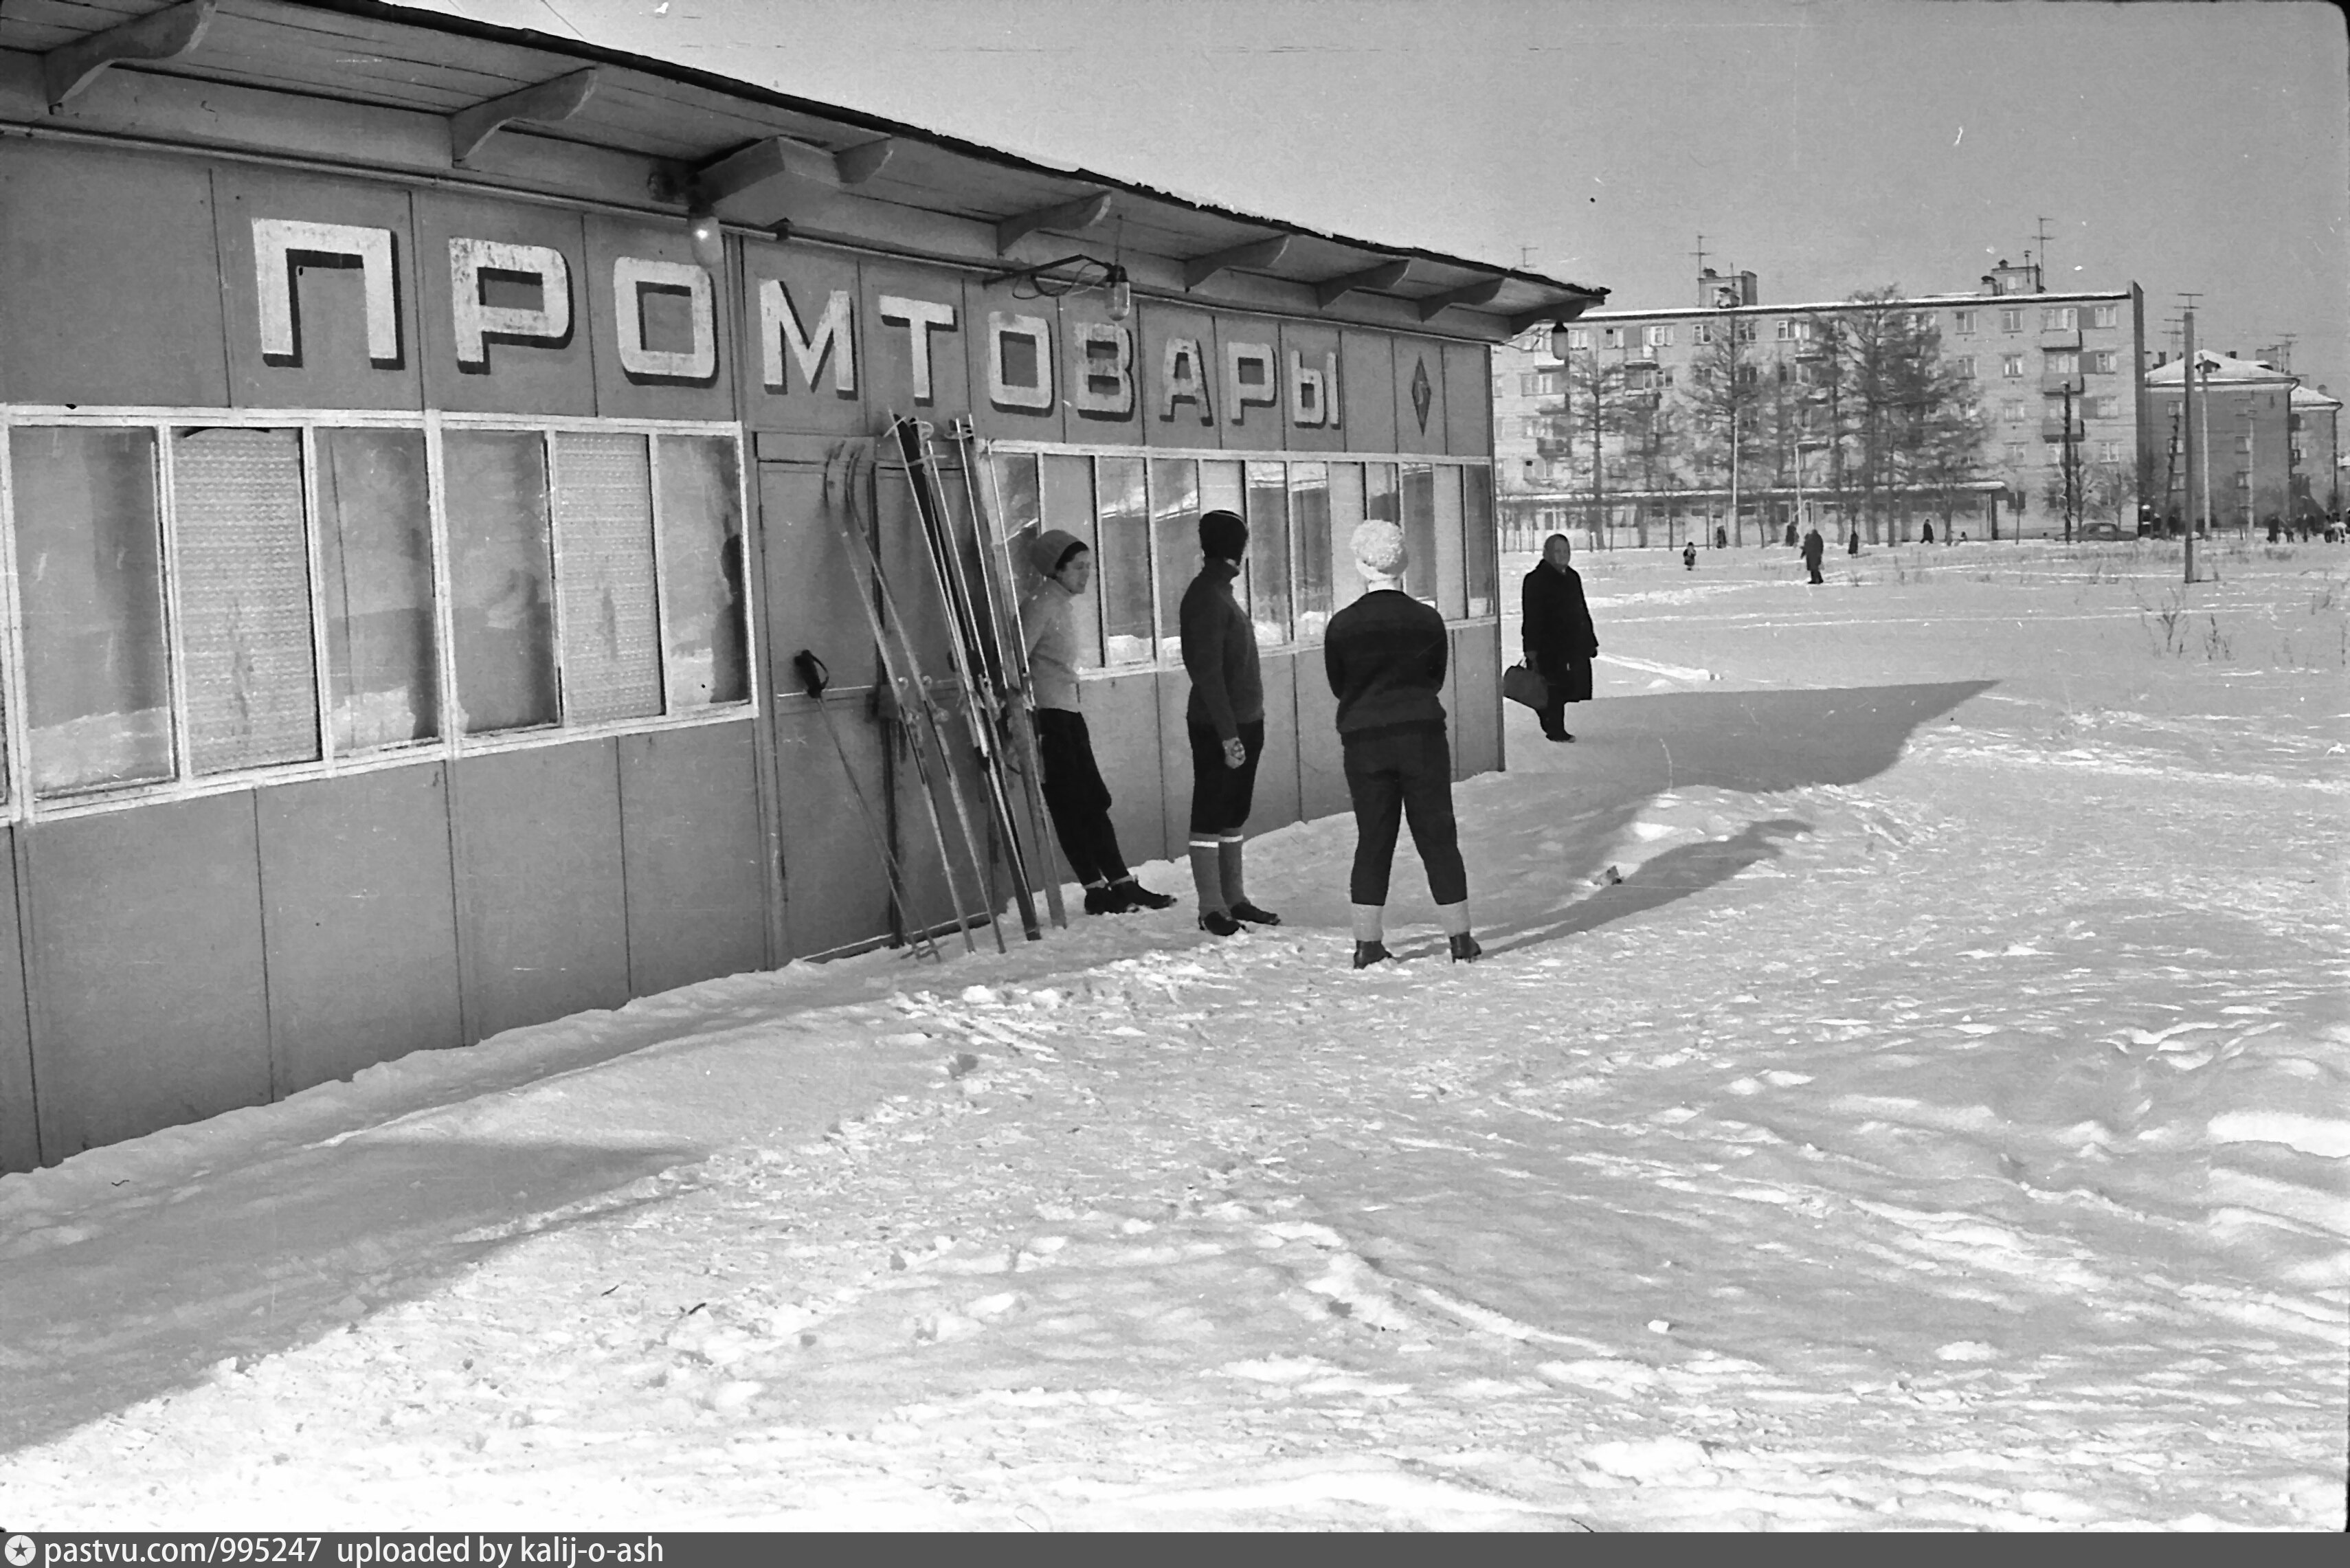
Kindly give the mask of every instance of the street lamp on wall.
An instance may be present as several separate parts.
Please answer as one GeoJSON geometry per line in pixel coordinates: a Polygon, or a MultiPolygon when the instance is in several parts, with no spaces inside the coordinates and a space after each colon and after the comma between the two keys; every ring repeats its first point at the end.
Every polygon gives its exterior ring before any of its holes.
{"type": "Polygon", "coordinates": [[[1010,282],[1016,298],[1057,298],[1095,289],[1106,295],[1106,312],[1113,321],[1123,322],[1132,313],[1132,288],[1127,270],[1118,263],[1106,263],[1078,253],[1048,262],[993,275],[985,281],[989,284],[1010,282]]]}

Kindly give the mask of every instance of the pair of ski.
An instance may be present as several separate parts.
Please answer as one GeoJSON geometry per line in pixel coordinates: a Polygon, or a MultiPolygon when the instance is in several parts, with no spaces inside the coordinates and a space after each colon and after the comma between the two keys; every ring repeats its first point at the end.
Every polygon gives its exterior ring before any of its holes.
{"type": "MultiPolygon", "coordinates": [[[[937,597],[949,621],[951,680],[984,789],[989,846],[1008,868],[1025,936],[1041,939],[1031,865],[1042,869],[1047,906],[1055,926],[1066,926],[1043,801],[1010,542],[997,524],[992,475],[974,431],[960,421],[953,434],[962,451],[965,492],[980,552],[983,614],[959,550],[928,425],[893,417],[889,438],[899,450],[937,597]]],[[[835,450],[826,470],[826,510],[837,523],[860,606],[875,643],[890,713],[906,745],[965,950],[977,951],[965,888],[941,812],[941,784],[964,847],[962,860],[1000,952],[1005,949],[993,880],[953,758],[950,714],[917,656],[913,625],[883,571],[863,506],[864,446],[850,442],[835,450]]],[[[910,921],[906,876],[883,826],[857,785],[839,734],[821,698],[829,673],[812,650],[802,649],[794,661],[838,753],[915,953],[941,959],[934,936],[910,921]]]]}

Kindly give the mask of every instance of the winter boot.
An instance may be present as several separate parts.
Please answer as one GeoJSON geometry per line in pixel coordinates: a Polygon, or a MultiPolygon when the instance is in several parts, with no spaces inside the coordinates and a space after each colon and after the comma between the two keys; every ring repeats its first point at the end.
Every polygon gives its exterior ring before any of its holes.
{"type": "Polygon", "coordinates": [[[1219,846],[1219,883],[1222,902],[1235,918],[1253,924],[1272,926],[1280,924],[1280,916],[1253,904],[1244,892],[1243,858],[1243,841],[1237,834],[1222,838],[1219,846]]]}
{"type": "Polygon", "coordinates": [[[1148,889],[1130,876],[1113,884],[1112,890],[1119,895],[1127,909],[1159,909],[1172,907],[1178,900],[1175,897],[1148,889]]]}
{"type": "Polygon", "coordinates": [[[1472,935],[1466,932],[1450,935],[1448,940],[1451,961],[1456,962],[1472,962],[1482,956],[1482,950],[1472,935]]]}
{"type": "Polygon", "coordinates": [[[1118,914],[1127,912],[1128,907],[1116,885],[1104,884],[1087,888],[1084,894],[1083,908],[1087,915],[1118,914]]]}
{"type": "Polygon", "coordinates": [[[1217,937],[1230,937],[1240,933],[1243,928],[1239,920],[1227,911],[1221,909],[1202,910],[1198,920],[1199,928],[1217,937]]]}
{"type": "Polygon", "coordinates": [[[1392,961],[1394,957],[1379,939],[1355,941],[1352,963],[1353,970],[1360,971],[1382,962],[1392,961]]]}

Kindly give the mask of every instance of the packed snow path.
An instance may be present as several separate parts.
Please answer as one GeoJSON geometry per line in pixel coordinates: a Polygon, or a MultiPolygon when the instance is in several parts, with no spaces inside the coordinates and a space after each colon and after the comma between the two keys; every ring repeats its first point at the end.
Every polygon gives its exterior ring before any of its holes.
{"type": "Polygon", "coordinates": [[[1252,888],[1290,923],[1224,943],[1197,934],[1189,909],[1081,925],[1014,954],[929,966],[888,954],[727,981],[366,1073],[357,1081],[0,1181],[0,1519],[37,1527],[696,1526],[2340,1527],[2350,1337],[2350,1031],[2342,988],[2347,552],[2217,552],[2224,581],[2176,594],[2161,551],[1975,546],[1877,553],[1810,590],[1788,551],[1708,567],[1581,559],[1609,659],[1573,747],[1546,747],[1513,710],[1510,772],[1458,789],[1485,962],[1446,964],[1414,859],[1399,856],[1397,967],[1347,971],[1344,820],[1271,834],[1252,849],[1252,888]]]}

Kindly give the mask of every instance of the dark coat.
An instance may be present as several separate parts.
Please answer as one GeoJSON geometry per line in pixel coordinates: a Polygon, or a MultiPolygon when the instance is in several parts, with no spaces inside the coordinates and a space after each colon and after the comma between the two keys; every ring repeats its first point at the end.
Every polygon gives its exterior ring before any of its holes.
{"type": "Polygon", "coordinates": [[[1805,534],[1802,547],[1803,557],[1807,565],[1814,568],[1818,567],[1824,556],[1825,540],[1815,528],[1805,534]]]}
{"type": "Polygon", "coordinates": [[[1523,644],[1525,656],[1561,700],[1571,702],[1590,700],[1593,689],[1591,662],[1599,649],[1579,575],[1573,567],[1557,569],[1544,561],[1526,575],[1522,589],[1523,644]]]}

